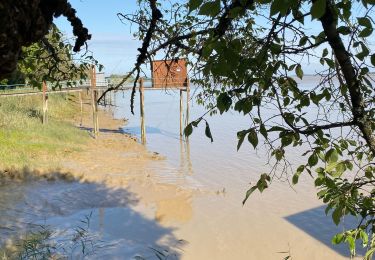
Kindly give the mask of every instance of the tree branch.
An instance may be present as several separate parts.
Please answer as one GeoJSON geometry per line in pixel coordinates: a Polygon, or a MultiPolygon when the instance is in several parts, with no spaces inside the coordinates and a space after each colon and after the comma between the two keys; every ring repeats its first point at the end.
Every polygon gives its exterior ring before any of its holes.
{"type": "MultiPolygon", "coordinates": [[[[368,118],[365,109],[365,105],[359,81],[355,72],[354,66],[352,64],[349,53],[347,52],[337,29],[337,16],[334,11],[330,0],[327,0],[325,14],[320,19],[323,28],[328,41],[340,66],[348,88],[352,105],[353,120],[360,130],[371,152],[375,155],[375,139],[373,135],[373,131],[371,126],[372,120],[368,118]]],[[[316,0],[313,0],[314,3],[316,0]]]]}
{"type": "Polygon", "coordinates": [[[156,28],[156,25],[159,19],[162,18],[162,14],[157,7],[157,0],[149,0],[149,3],[152,13],[151,21],[144,39],[142,45],[142,47],[138,49],[139,53],[134,68],[116,87],[107,89],[99,98],[97,102],[99,103],[108,92],[114,90],[118,88],[135,72],[137,72],[134,82],[131,95],[131,113],[134,114],[134,101],[137,81],[138,81],[140,74],[140,66],[144,63],[148,56],[148,49],[154,32],[156,28]]]}

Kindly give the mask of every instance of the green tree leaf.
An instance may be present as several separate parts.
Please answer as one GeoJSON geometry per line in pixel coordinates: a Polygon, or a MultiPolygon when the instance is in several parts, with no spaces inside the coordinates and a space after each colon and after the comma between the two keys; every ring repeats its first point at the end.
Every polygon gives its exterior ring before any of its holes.
{"type": "Polygon", "coordinates": [[[368,243],[368,235],[362,228],[360,231],[360,237],[362,240],[362,245],[364,248],[367,247],[368,243]]]}
{"type": "Polygon", "coordinates": [[[296,74],[301,80],[303,77],[303,72],[302,68],[300,64],[298,64],[295,69],[296,74]]]}
{"type": "Polygon", "coordinates": [[[333,221],[337,226],[340,222],[341,218],[343,214],[342,209],[341,207],[338,207],[333,211],[332,216],[333,221]]]}
{"type": "Polygon", "coordinates": [[[211,142],[213,142],[213,139],[210,129],[209,125],[206,120],[205,134],[209,139],[210,137],[211,142]]]}
{"type": "Polygon", "coordinates": [[[305,165],[300,165],[297,169],[296,173],[294,174],[292,178],[292,182],[294,185],[298,183],[299,177],[304,170],[305,169],[305,165]]]}
{"type": "Polygon", "coordinates": [[[189,3],[189,10],[190,12],[195,10],[202,4],[203,0],[190,0],[189,3]]]}
{"type": "Polygon", "coordinates": [[[363,31],[362,29],[358,35],[358,37],[362,37],[364,38],[368,37],[373,33],[373,29],[371,28],[364,28],[363,31]]]}
{"type": "Polygon", "coordinates": [[[375,54],[372,54],[370,60],[371,58],[371,63],[374,67],[375,65],[375,54]]]}
{"type": "Polygon", "coordinates": [[[326,0],[317,0],[313,2],[312,6],[310,11],[311,13],[312,18],[319,19],[325,14],[326,8],[326,0]]]}
{"type": "Polygon", "coordinates": [[[254,128],[253,128],[251,129],[250,130],[248,136],[248,141],[252,144],[254,148],[256,148],[258,144],[258,137],[256,132],[254,128]]]}
{"type": "Polygon", "coordinates": [[[217,15],[220,11],[220,0],[216,0],[214,1],[206,2],[201,6],[199,11],[199,15],[213,16],[217,15]]]}
{"type": "Polygon", "coordinates": [[[217,101],[217,106],[221,114],[229,110],[230,107],[232,103],[232,100],[230,96],[226,93],[222,93],[218,96],[217,101]]]}
{"type": "Polygon", "coordinates": [[[338,158],[338,154],[336,149],[333,148],[329,150],[325,155],[325,160],[328,164],[337,162],[338,158]]]}
{"type": "Polygon", "coordinates": [[[191,135],[193,131],[193,127],[191,123],[189,124],[185,127],[184,132],[185,136],[187,136],[187,137],[191,135]]]}
{"type": "Polygon", "coordinates": [[[370,19],[369,19],[366,17],[358,17],[357,20],[358,20],[358,24],[367,28],[372,28],[372,25],[370,19]]]}
{"type": "Polygon", "coordinates": [[[254,186],[250,188],[246,193],[244,200],[242,202],[243,206],[245,204],[249,197],[257,188],[257,186],[254,186]]]}
{"type": "Polygon", "coordinates": [[[364,260],[372,260],[373,255],[375,251],[375,247],[370,249],[366,252],[366,253],[364,257],[364,260]]]}
{"type": "Polygon", "coordinates": [[[282,8],[283,2],[283,0],[273,0],[270,9],[270,16],[272,16],[280,12],[282,8]]]}
{"type": "Polygon", "coordinates": [[[336,234],[332,239],[332,244],[336,245],[341,243],[343,242],[345,237],[344,236],[342,233],[338,233],[340,234],[336,234]]]}
{"type": "Polygon", "coordinates": [[[313,153],[308,159],[308,163],[310,167],[312,167],[316,165],[317,165],[318,161],[318,157],[316,153],[313,153]]]}
{"type": "Polygon", "coordinates": [[[237,146],[237,151],[239,150],[245,138],[247,133],[248,133],[248,130],[244,130],[237,132],[238,143],[237,146]]]}

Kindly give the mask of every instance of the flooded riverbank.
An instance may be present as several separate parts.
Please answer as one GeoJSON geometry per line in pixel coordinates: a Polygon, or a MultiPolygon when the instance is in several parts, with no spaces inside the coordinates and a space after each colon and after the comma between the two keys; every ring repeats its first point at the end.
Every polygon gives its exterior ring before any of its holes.
{"type": "MultiPolygon", "coordinates": [[[[92,142],[86,151],[74,153],[62,161],[63,169],[81,180],[72,182],[56,181],[33,181],[26,183],[5,184],[1,189],[1,207],[0,230],[3,242],[12,235],[33,228],[37,225],[48,226],[62,234],[59,239],[67,236],[69,230],[74,229],[86,216],[90,216],[89,231],[98,243],[98,249],[89,259],[133,259],[139,257],[147,259],[158,259],[158,255],[172,259],[283,259],[289,255],[296,259],[345,259],[349,254],[345,246],[331,246],[331,236],[342,230],[343,226],[335,227],[330,218],[325,216],[322,204],[317,200],[313,182],[308,176],[302,176],[298,186],[291,188],[287,182],[274,181],[269,189],[262,194],[255,193],[243,207],[241,202],[251,182],[256,181],[260,173],[267,170],[266,158],[262,150],[255,152],[246,143],[240,151],[236,151],[236,132],[247,125],[246,119],[234,113],[208,118],[214,138],[213,144],[204,136],[204,129],[197,129],[187,142],[179,139],[178,92],[146,91],[145,99],[147,142],[146,149],[123,132],[139,135],[139,116],[130,116],[128,94],[117,93],[116,100],[118,107],[113,111],[115,118],[128,120],[127,124],[122,120],[101,119],[101,131],[99,139],[92,142]]],[[[202,114],[202,108],[193,103],[191,109],[191,120],[202,114]]],[[[83,131],[90,128],[90,118],[84,124],[83,131]]],[[[295,151],[295,157],[299,159],[299,151],[295,151]]]]}

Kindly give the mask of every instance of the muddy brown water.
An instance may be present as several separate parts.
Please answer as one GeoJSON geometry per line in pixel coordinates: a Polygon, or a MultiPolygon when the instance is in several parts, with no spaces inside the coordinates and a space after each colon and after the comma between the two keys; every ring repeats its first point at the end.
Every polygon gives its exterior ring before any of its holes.
{"type": "MultiPolygon", "coordinates": [[[[97,249],[90,259],[135,259],[139,256],[148,259],[157,259],[157,250],[170,259],[283,259],[289,255],[296,259],[346,259],[349,254],[345,245],[333,246],[330,241],[334,234],[353,224],[353,220],[348,220],[337,228],[324,213],[324,206],[318,201],[312,180],[307,176],[302,176],[299,184],[292,188],[287,182],[275,180],[263,194],[255,193],[243,207],[242,201],[250,182],[256,181],[260,173],[269,170],[264,150],[253,151],[247,143],[237,152],[236,147],[237,143],[236,132],[248,128],[248,119],[233,112],[208,118],[214,140],[213,144],[204,135],[204,127],[196,128],[188,142],[179,138],[179,92],[146,91],[145,100],[147,143],[147,149],[164,156],[166,160],[155,160],[142,165],[139,169],[141,177],[127,178],[125,184],[116,181],[123,176],[118,170],[113,174],[109,168],[104,174],[113,181],[110,186],[100,182],[68,183],[61,181],[49,181],[9,184],[0,188],[0,225],[1,243],[17,232],[33,229],[37,225],[47,225],[58,231],[55,239],[65,240],[73,228],[82,225],[82,220],[89,216],[90,221],[89,230],[97,244],[97,249]]],[[[128,123],[122,130],[139,136],[139,115],[131,116],[129,109],[129,93],[117,93],[116,100],[118,107],[113,113],[116,118],[128,118],[128,123]]],[[[203,114],[203,108],[191,102],[191,120],[203,114]]],[[[301,151],[293,150],[288,153],[295,164],[302,162],[301,151]]],[[[123,175],[129,174],[125,164],[123,175]]]]}

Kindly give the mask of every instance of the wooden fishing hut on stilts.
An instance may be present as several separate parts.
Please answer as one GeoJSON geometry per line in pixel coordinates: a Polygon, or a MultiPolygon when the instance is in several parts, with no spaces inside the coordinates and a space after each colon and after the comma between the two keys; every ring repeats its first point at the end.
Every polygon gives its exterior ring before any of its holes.
{"type": "Polygon", "coordinates": [[[140,103],[141,127],[141,141],[144,145],[146,142],[145,111],[144,108],[144,91],[148,89],[158,90],[176,89],[180,91],[180,101],[179,105],[180,111],[180,138],[182,138],[184,129],[189,122],[190,90],[190,83],[187,72],[187,65],[185,59],[173,59],[171,60],[158,60],[152,61],[151,65],[152,75],[152,87],[145,88],[143,77],[139,81],[140,103]],[[186,108],[185,123],[183,119],[184,115],[183,92],[186,92],[186,108]]]}

